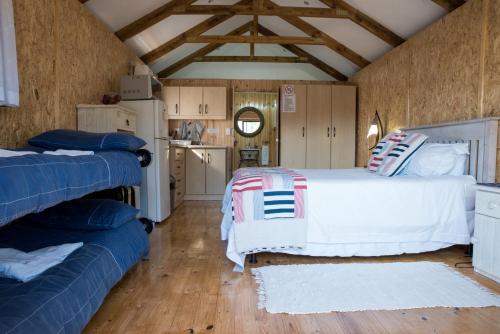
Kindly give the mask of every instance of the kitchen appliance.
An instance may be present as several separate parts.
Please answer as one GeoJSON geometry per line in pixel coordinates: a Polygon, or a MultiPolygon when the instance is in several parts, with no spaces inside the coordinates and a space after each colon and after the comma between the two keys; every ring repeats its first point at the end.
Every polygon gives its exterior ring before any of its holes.
{"type": "Polygon", "coordinates": [[[160,97],[162,88],[162,84],[155,77],[151,75],[128,75],[126,76],[122,76],[121,79],[120,94],[123,100],[143,100],[152,99],[156,97],[160,97]]]}
{"type": "Polygon", "coordinates": [[[143,177],[140,189],[141,215],[150,219],[156,222],[160,222],[167,218],[171,213],[170,202],[169,177],[169,149],[168,126],[168,119],[164,103],[160,100],[141,100],[139,101],[122,101],[120,104],[135,111],[137,116],[136,135],[146,141],[146,149],[152,153],[152,163],[147,167],[143,169],[143,177]]]}

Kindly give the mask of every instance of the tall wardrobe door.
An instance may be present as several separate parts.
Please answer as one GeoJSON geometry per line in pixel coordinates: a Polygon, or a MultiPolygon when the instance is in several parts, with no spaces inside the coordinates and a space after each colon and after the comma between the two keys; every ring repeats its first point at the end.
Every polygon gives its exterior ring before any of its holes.
{"type": "Polygon", "coordinates": [[[307,129],[306,168],[330,169],[330,155],[331,147],[330,147],[332,132],[331,125],[332,121],[331,117],[332,113],[332,91],[330,85],[307,85],[307,129]]]}
{"type": "Polygon", "coordinates": [[[333,86],[332,88],[332,128],[331,161],[331,168],[353,168],[355,165],[355,143],[356,121],[356,86],[333,86]]]}
{"type": "Polygon", "coordinates": [[[296,103],[296,112],[282,112],[280,118],[281,129],[280,136],[280,166],[291,168],[306,168],[306,132],[307,110],[307,85],[295,85],[296,103]]]}

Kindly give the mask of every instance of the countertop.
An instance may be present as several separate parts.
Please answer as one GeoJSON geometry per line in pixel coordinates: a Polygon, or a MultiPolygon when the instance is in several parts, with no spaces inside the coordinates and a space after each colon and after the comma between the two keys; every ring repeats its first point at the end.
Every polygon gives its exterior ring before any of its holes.
{"type": "Polygon", "coordinates": [[[212,145],[208,144],[204,145],[184,145],[174,144],[170,144],[170,146],[175,147],[191,149],[198,149],[202,148],[207,149],[227,149],[227,146],[221,145],[212,145]]]}

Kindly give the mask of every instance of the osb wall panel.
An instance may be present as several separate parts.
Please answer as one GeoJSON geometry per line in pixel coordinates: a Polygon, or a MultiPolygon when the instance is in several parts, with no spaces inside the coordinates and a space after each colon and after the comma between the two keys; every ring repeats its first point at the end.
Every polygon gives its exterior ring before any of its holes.
{"type": "Polygon", "coordinates": [[[0,147],[17,147],[25,144],[26,139],[43,131],[55,128],[76,128],[76,103],[99,103],[102,94],[111,91],[119,91],[119,77],[127,72],[130,64],[139,61],[131,51],[122,43],[77,0],[15,0],[14,11],[20,87],[20,108],[0,108],[0,147]]]}
{"type": "Polygon", "coordinates": [[[409,93],[410,126],[471,119],[479,117],[478,95],[479,89],[482,24],[482,0],[474,0],[466,4],[461,8],[449,14],[409,41],[411,62],[409,69],[411,78],[409,93]]]}
{"type": "MultiPolygon", "coordinates": [[[[367,143],[366,134],[376,109],[380,113],[386,132],[395,130],[399,128],[450,121],[455,121],[495,115],[500,117],[500,77],[500,1],[482,0],[471,0],[459,8],[416,35],[400,46],[356,74],[351,80],[358,84],[357,166],[364,166],[369,156],[368,148],[372,143],[367,143]],[[484,85],[484,98],[481,94],[484,85]]],[[[500,176],[500,167],[497,172],[500,176]]],[[[500,153],[498,160],[500,166],[500,153]]]]}
{"type": "Polygon", "coordinates": [[[488,0],[484,10],[487,21],[484,40],[485,44],[485,55],[484,80],[483,117],[500,116],[500,1],[494,0],[488,0]]]}

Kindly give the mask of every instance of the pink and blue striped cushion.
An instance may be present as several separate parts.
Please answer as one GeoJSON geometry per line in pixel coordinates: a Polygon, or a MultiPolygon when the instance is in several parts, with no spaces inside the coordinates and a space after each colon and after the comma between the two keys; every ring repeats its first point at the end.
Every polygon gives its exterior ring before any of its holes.
{"type": "Polygon", "coordinates": [[[373,151],[368,164],[368,170],[384,176],[393,176],[398,174],[404,167],[410,158],[424,143],[428,138],[425,134],[413,133],[409,134],[405,133],[390,133],[379,142],[373,151]]]}

